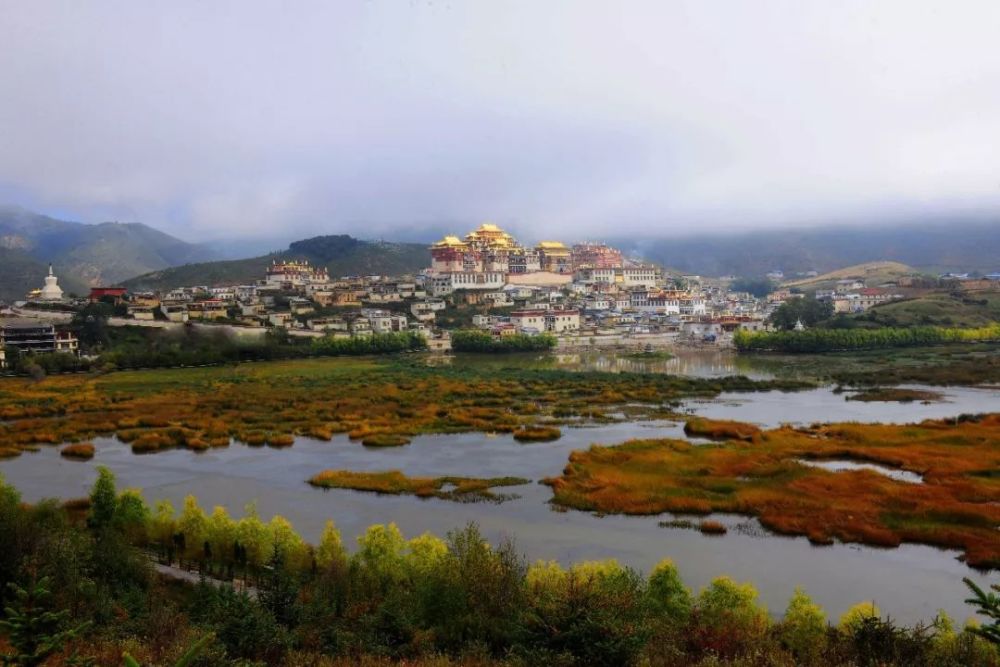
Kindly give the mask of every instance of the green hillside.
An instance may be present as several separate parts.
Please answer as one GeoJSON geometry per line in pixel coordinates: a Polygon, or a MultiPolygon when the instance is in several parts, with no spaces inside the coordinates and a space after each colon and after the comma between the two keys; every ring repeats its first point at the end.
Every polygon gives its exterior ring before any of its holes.
{"type": "Polygon", "coordinates": [[[1000,293],[935,293],[889,303],[872,308],[868,313],[861,315],[859,319],[872,320],[880,324],[891,326],[905,326],[932,325],[966,327],[983,327],[1000,321],[1000,293]]]}
{"type": "Polygon", "coordinates": [[[248,283],[261,279],[268,264],[275,260],[307,260],[313,264],[327,267],[331,276],[379,274],[386,275],[400,275],[414,273],[430,265],[430,254],[424,244],[412,244],[364,241],[345,235],[331,235],[311,238],[293,243],[283,252],[247,259],[196,263],[155,271],[129,279],[123,283],[132,289],[163,290],[179,286],[205,285],[209,286],[248,283]]]}

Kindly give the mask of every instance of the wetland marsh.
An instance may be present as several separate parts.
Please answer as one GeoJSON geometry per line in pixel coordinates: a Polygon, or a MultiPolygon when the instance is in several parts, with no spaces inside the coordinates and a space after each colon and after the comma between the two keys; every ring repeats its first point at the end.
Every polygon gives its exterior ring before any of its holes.
{"type": "MultiPolygon", "coordinates": [[[[997,409],[1000,392],[994,388],[938,387],[940,402],[856,402],[808,377],[790,381],[761,373],[761,381],[717,379],[718,356],[693,379],[650,373],[607,373],[532,367],[521,360],[505,366],[493,360],[457,359],[447,367],[427,367],[422,361],[326,360],[248,364],[233,368],[136,372],[0,383],[1,429],[22,455],[0,462],[0,472],[31,501],[54,496],[66,499],[85,495],[99,464],[113,469],[123,486],[140,487],[149,501],[166,498],[178,505],[194,492],[206,506],[224,505],[234,513],[251,502],[264,517],[278,513],[290,519],[306,538],[318,538],[327,519],[334,519],[348,539],[375,523],[396,522],[406,535],[442,533],[475,520],[492,541],[511,536],[528,558],[570,561],[610,558],[647,571],[666,556],[674,559],[687,583],[696,588],[722,573],[757,584],[763,601],[778,610],[799,584],[835,615],[859,601],[873,598],[891,616],[907,623],[931,618],[940,606],[959,619],[968,615],[960,579],[966,575],[985,584],[991,578],[956,560],[962,552],[907,542],[894,549],[838,541],[823,547],[803,537],[778,536],[754,518],[733,513],[628,516],[555,509],[552,490],[538,481],[561,475],[573,452],[585,452],[594,444],[612,446],[632,440],[674,440],[715,447],[703,434],[683,432],[689,416],[747,422],[765,431],[791,421],[804,428],[818,422],[911,423],[997,409]],[[404,480],[402,493],[382,494],[348,488],[316,489],[306,481],[327,470],[351,473],[348,486],[362,488],[396,470],[404,480]],[[531,483],[490,490],[504,495],[504,502],[472,502],[455,496],[461,481],[520,478],[531,483]],[[724,536],[659,526],[660,522],[691,519],[721,523],[724,536]],[[91,461],[63,459],[55,445],[75,439],[95,444],[91,461]],[[559,439],[519,443],[514,432],[522,426],[559,428],[559,439]],[[393,447],[366,447],[361,442],[373,433],[404,434],[411,443],[393,447]],[[163,436],[168,444],[142,456],[133,453],[136,441],[149,433],[163,436]],[[262,446],[278,436],[291,436],[292,446],[262,446]]],[[[877,473],[815,473],[829,476],[877,473]]]]}

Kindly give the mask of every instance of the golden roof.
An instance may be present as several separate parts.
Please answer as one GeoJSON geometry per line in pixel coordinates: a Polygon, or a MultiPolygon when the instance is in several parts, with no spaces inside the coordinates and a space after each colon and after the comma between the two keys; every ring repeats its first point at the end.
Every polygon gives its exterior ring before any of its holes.
{"type": "Polygon", "coordinates": [[[447,235],[441,240],[433,244],[433,247],[461,247],[467,245],[456,236],[452,235],[447,235]]]}
{"type": "Polygon", "coordinates": [[[541,241],[537,247],[542,249],[551,250],[558,249],[567,250],[566,246],[562,243],[557,241],[541,241]]]}

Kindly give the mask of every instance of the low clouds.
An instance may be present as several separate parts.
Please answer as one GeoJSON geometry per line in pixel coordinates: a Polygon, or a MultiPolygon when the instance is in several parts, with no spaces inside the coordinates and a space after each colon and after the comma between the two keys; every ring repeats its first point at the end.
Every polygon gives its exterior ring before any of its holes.
{"type": "Polygon", "coordinates": [[[87,220],[138,219],[191,239],[346,232],[385,237],[436,221],[497,219],[524,235],[600,236],[633,233],[649,236],[688,231],[1000,208],[1000,5],[994,2],[645,2],[457,2],[231,3],[31,2],[17,0],[0,5],[0,91],[0,194],[14,202],[87,220]]]}

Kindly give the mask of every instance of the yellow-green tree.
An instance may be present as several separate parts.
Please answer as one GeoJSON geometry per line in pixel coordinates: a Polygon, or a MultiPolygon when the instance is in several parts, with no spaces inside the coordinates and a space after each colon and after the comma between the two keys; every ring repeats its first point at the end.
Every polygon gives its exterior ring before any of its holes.
{"type": "Polygon", "coordinates": [[[220,562],[229,563],[233,558],[233,547],[236,537],[236,523],[230,516],[225,508],[221,506],[214,506],[212,514],[207,521],[207,539],[211,545],[214,559],[220,562]]]}
{"type": "Polygon", "coordinates": [[[171,549],[173,537],[176,532],[175,509],[169,500],[164,499],[156,502],[155,509],[150,518],[149,531],[150,539],[164,551],[171,549]]]}
{"type": "Polygon", "coordinates": [[[802,589],[797,587],[791,599],[779,628],[780,637],[785,646],[792,652],[800,663],[806,664],[815,662],[825,649],[827,625],[826,615],[822,608],[811,600],[802,589]]]}
{"type": "Polygon", "coordinates": [[[347,558],[340,533],[332,520],[328,520],[325,525],[316,552],[316,562],[318,567],[324,570],[339,568],[346,564],[347,558]]]}
{"type": "Polygon", "coordinates": [[[647,593],[650,608],[660,615],[663,619],[675,623],[680,623],[686,621],[691,611],[692,601],[690,592],[681,579],[676,565],[669,559],[664,559],[657,564],[649,575],[647,593]]]}
{"type": "Polygon", "coordinates": [[[872,602],[861,602],[853,606],[842,615],[839,620],[839,628],[843,631],[849,633],[854,633],[867,619],[880,619],[881,613],[877,606],[872,602]]]}
{"type": "Polygon", "coordinates": [[[183,509],[178,521],[178,530],[184,537],[185,552],[183,556],[193,559],[203,558],[204,554],[204,547],[208,534],[208,520],[204,512],[193,495],[189,495],[185,497],[183,509]]]}
{"type": "Polygon", "coordinates": [[[248,566],[258,567],[264,564],[271,555],[271,545],[269,532],[267,527],[261,520],[253,503],[246,505],[245,514],[237,523],[236,530],[237,540],[246,551],[248,566]]]}

